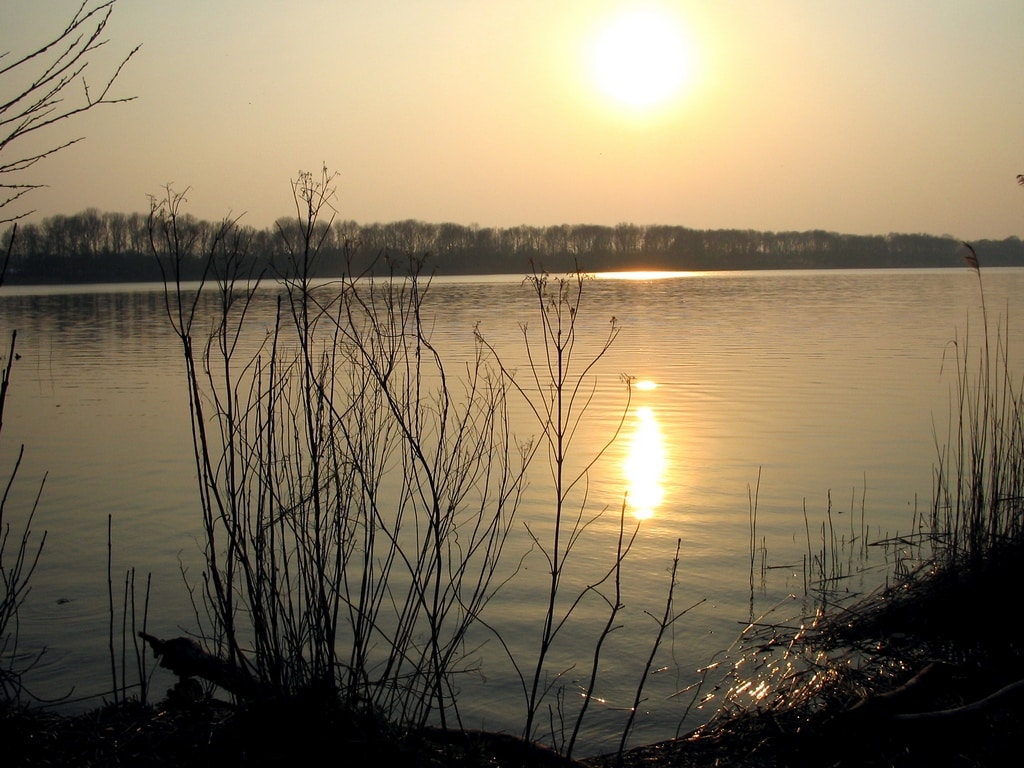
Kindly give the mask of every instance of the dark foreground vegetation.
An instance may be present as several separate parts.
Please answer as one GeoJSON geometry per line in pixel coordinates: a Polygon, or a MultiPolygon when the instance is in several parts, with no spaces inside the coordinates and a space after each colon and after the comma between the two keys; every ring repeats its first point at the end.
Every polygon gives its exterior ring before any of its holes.
{"type": "MultiPolygon", "coordinates": [[[[570,272],[578,266],[592,272],[644,270],[687,271],[773,269],[952,267],[960,264],[960,241],[952,237],[920,234],[852,235],[825,231],[767,232],[748,230],[704,230],[675,225],[639,225],[624,223],[614,226],[574,224],[493,228],[410,220],[371,224],[340,220],[323,226],[321,249],[314,277],[340,276],[353,268],[359,274],[380,266],[378,255],[383,252],[429,254],[429,268],[440,275],[493,274],[524,274],[533,263],[550,272],[570,272]]],[[[161,276],[149,253],[146,213],[123,214],[88,210],[74,214],[48,217],[37,223],[21,222],[8,278],[11,284],[32,284],[160,281],[161,276]]],[[[295,220],[284,217],[269,229],[243,228],[257,263],[270,274],[281,273],[287,268],[287,240],[297,234],[295,220]]],[[[1024,245],[1018,237],[974,243],[985,252],[987,266],[1024,266],[1024,245]]],[[[203,245],[212,242],[223,223],[187,218],[181,224],[203,245]]],[[[203,273],[201,261],[184,265],[186,279],[199,279],[203,273]]],[[[7,243],[9,231],[1,239],[7,243]]]]}
{"type": "Polygon", "coordinates": [[[572,761],[509,734],[396,728],[371,712],[342,707],[334,697],[311,691],[240,707],[199,695],[199,689],[182,682],[155,707],[128,702],[72,717],[7,705],[0,713],[0,734],[5,766],[186,766],[370,764],[423,767],[514,768],[574,765],[590,768],[679,768],[807,766],[1003,766],[1017,763],[1024,726],[1024,659],[1019,628],[1008,616],[1016,595],[1007,591],[1019,583],[1019,559],[1023,553],[1018,545],[967,568],[928,568],[899,586],[812,618],[805,628],[766,625],[751,634],[748,653],[755,664],[759,655],[779,651],[790,658],[792,677],[755,707],[724,708],[707,726],[676,740],[634,748],[622,754],[572,761]]]}

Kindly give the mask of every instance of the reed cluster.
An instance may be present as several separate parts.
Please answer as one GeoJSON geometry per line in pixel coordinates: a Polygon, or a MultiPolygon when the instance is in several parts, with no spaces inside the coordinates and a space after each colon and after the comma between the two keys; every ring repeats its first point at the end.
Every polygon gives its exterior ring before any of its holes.
{"type": "Polygon", "coordinates": [[[944,443],[937,439],[938,457],[930,532],[938,559],[943,566],[975,566],[1003,549],[1021,545],[1024,532],[1024,380],[1016,371],[1010,352],[1010,322],[1007,316],[991,330],[984,295],[983,279],[976,252],[967,244],[967,265],[976,273],[981,303],[982,337],[979,347],[974,345],[969,331],[949,345],[956,374],[951,401],[951,417],[944,443]]]}
{"type": "Polygon", "coordinates": [[[975,344],[970,330],[949,344],[954,374],[947,434],[936,434],[937,456],[931,512],[914,512],[910,533],[870,539],[861,501],[861,524],[855,528],[852,501],[849,531],[841,532],[834,526],[830,493],[826,517],[816,537],[808,523],[803,598],[792,594],[755,615],[753,596],[758,567],[763,581],[769,568],[765,545],[757,538],[756,492],[751,500],[751,621],[733,645],[716,656],[706,668],[702,684],[723,693],[710,729],[726,734],[748,713],[767,718],[779,732],[814,731],[813,723],[855,723],[871,693],[913,686],[916,675],[937,664],[962,675],[963,683],[948,682],[933,712],[898,715],[911,737],[917,724],[970,734],[987,715],[995,720],[1020,716],[1018,691],[1023,690],[1019,632],[1003,618],[1007,591],[1019,580],[1015,564],[1024,548],[1024,388],[1011,352],[1009,319],[990,329],[980,265],[975,251],[967,245],[967,266],[977,275],[983,339],[975,344]],[[872,548],[886,552],[886,582],[866,593],[849,587],[849,577],[864,571],[872,548]]]}

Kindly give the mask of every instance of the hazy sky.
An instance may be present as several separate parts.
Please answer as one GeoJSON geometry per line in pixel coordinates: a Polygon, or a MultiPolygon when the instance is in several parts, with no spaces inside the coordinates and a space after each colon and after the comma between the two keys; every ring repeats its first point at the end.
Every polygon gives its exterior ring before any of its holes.
{"type": "MultiPolygon", "coordinates": [[[[1024,169],[1024,3],[1019,0],[697,0],[669,2],[579,0],[119,0],[106,35],[111,59],[143,45],[119,81],[116,94],[138,99],[92,113],[58,136],[85,135],[86,140],[36,168],[34,181],[51,185],[27,198],[36,218],[94,207],[104,211],[148,211],[148,195],[190,187],[188,211],[204,219],[243,214],[243,222],[262,228],[293,211],[290,182],[301,169],[338,171],[338,216],[364,223],[413,219],[485,226],[636,223],[780,231],[818,229],[856,234],[931,233],[973,239],[1024,234],[1024,190],[1014,180],[1024,169]],[[594,52],[611,18],[638,8],[665,14],[635,49],[623,38],[606,45],[603,65],[594,52]],[[651,96],[655,103],[637,106],[606,82],[607,70],[629,74],[625,95],[651,96]]],[[[80,0],[3,0],[0,10],[0,51],[20,52],[66,22],[80,0]]],[[[98,87],[104,61],[97,60],[92,78],[98,87]]]]}

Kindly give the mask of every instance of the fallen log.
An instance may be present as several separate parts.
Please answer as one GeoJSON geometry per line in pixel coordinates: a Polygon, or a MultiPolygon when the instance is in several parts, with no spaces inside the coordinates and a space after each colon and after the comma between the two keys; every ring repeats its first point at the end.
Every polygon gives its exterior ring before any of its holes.
{"type": "Polygon", "coordinates": [[[1008,684],[984,697],[960,706],[937,710],[917,712],[895,713],[889,717],[893,722],[911,725],[930,725],[963,720],[967,718],[984,715],[990,712],[999,706],[1018,699],[1024,700],[1024,678],[1008,684]]]}
{"type": "Polygon", "coordinates": [[[160,666],[169,670],[182,679],[197,677],[215,685],[241,698],[252,698],[258,696],[264,687],[248,673],[234,664],[206,651],[195,640],[185,637],[179,637],[163,640],[140,630],[138,634],[152,649],[155,657],[160,660],[160,666]]]}
{"type": "Polygon", "coordinates": [[[969,698],[971,694],[957,685],[956,678],[965,676],[962,671],[949,663],[935,662],[928,665],[902,685],[890,691],[868,696],[847,710],[836,715],[832,722],[832,728],[848,729],[870,727],[889,727],[911,732],[944,733],[949,736],[969,734],[968,724],[977,723],[1000,708],[1019,707],[1024,698],[1024,679],[1013,681],[980,697],[969,698]],[[965,703],[937,708],[937,702],[958,698],[965,703]]]}

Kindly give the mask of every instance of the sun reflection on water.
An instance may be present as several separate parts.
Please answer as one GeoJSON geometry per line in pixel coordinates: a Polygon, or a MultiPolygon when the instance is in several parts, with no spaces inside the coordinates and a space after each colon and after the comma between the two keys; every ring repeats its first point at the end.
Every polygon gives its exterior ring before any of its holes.
{"type": "Polygon", "coordinates": [[[629,489],[627,500],[632,513],[639,519],[646,519],[652,516],[664,498],[664,490],[661,483],[665,465],[665,450],[659,426],[653,410],[649,407],[643,406],[636,409],[636,426],[624,467],[625,476],[629,489]]]}

